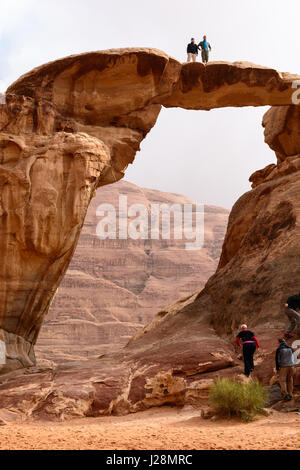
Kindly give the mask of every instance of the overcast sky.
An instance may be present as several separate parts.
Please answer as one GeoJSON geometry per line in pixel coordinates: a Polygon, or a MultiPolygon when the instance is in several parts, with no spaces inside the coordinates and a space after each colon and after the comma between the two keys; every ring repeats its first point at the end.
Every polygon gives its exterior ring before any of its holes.
{"type": "MultiPolygon", "coordinates": [[[[300,0],[197,0],[188,3],[182,0],[116,0],[112,2],[99,0],[0,0],[1,9],[0,24],[0,90],[4,91],[11,82],[34,67],[51,60],[75,53],[118,47],[156,47],[182,61],[186,61],[186,46],[192,36],[199,40],[206,33],[213,49],[211,60],[239,61],[244,60],[275,68],[280,71],[300,73],[299,40],[297,36],[299,27],[300,9],[300,0]]],[[[137,154],[135,162],[127,171],[126,179],[141,186],[183,194],[196,201],[230,208],[237,198],[251,187],[248,180],[251,173],[275,161],[275,155],[264,143],[261,121],[266,108],[228,108],[209,112],[174,109],[163,110],[157,124],[142,145],[142,151],[137,154]]]]}

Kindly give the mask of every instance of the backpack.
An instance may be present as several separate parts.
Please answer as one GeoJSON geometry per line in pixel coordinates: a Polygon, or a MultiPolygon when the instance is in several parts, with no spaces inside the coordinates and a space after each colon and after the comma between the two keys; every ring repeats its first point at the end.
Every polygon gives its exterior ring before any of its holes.
{"type": "Polygon", "coordinates": [[[279,361],[280,367],[283,367],[292,366],[295,364],[295,360],[293,350],[289,347],[284,347],[279,350],[279,361]]]}

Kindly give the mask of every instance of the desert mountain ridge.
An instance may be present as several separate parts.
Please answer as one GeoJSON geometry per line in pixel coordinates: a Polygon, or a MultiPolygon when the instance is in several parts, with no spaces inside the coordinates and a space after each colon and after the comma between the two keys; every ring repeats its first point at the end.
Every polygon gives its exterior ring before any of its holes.
{"type": "Polygon", "coordinates": [[[99,240],[96,233],[97,224],[101,218],[96,215],[99,204],[110,204],[117,209],[120,195],[127,197],[129,208],[131,204],[142,204],[150,210],[152,204],[181,204],[191,204],[195,211],[195,204],[185,196],[139,187],[125,180],[99,189],[96,196],[91,202],[73,259],[56,295],[43,325],[37,346],[37,357],[55,361],[61,361],[90,358],[109,351],[114,351],[124,346],[139,329],[152,321],[156,313],[180,298],[185,297],[202,288],[210,276],[215,272],[219,259],[227,225],[229,211],[220,207],[204,205],[205,215],[204,221],[205,239],[204,247],[198,250],[185,250],[186,240],[163,240],[161,236],[159,240],[119,240],[99,240]]]}

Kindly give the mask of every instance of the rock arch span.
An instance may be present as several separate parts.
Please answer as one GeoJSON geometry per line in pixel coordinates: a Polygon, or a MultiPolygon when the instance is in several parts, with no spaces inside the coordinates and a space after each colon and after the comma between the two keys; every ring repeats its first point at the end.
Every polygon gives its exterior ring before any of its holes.
{"type": "MultiPolygon", "coordinates": [[[[242,305],[249,307],[249,283],[253,286],[254,298],[261,299],[266,293],[260,278],[270,279],[265,267],[269,254],[271,244],[282,243],[283,234],[294,239],[297,222],[297,183],[300,158],[299,107],[291,106],[293,81],[300,77],[243,62],[229,63],[222,62],[182,64],[160,51],[153,49],[119,49],[75,55],[43,65],[24,75],[7,89],[6,104],[0,105],[0,246],[1,253],[0,276],[0,339],[6,342],[10,356],[18,356],[18,360],[9,360],[8,369],[32,365],[35,361],[33,348],[44,318],[74,252],[89,203],[98,187],[116,182],[123,177],[127,167],[133,161],[142,141],[155,124],[162,106],[202,110],[231,106],[273,106],[264,119],[266,141],[277,154],[278,163],[252,174],[253,191],[245,194],[233,208],[218,270],[202,293],[193,300],[192,312],[208,311],[219,334],[228,333],[244,313],[242,305]],[[247,264],[260,263],[260,274],[256,277],[247,264]],[[287,177],[295,182],[286,194],[282,186],[287,177]],[[229,289],[238,291],[228,297],[229,289]]],[[[138,336],[132,342],[137,345],[141,340],[138,336]]],[[[166,319],[162,314],[159,329],[166,319]]],[[[149,333],[148,341],[156,342],[149,333]]]]}

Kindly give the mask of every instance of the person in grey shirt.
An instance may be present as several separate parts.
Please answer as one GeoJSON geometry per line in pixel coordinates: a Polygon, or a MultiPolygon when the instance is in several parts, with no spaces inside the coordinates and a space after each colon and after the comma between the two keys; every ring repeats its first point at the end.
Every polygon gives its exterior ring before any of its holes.
{"type": "Polygon", "coordinates": [[[279,381],[284,398],[285,401],[290,401],[293,397],[293,388],[294,368],[295,364],[294,355],[294,349],[287,344],[284,339],[279,339],[279,346],[276,351],[275,362],[276,360],[276,367],[277,373],[279,377],[279,381]]]}

